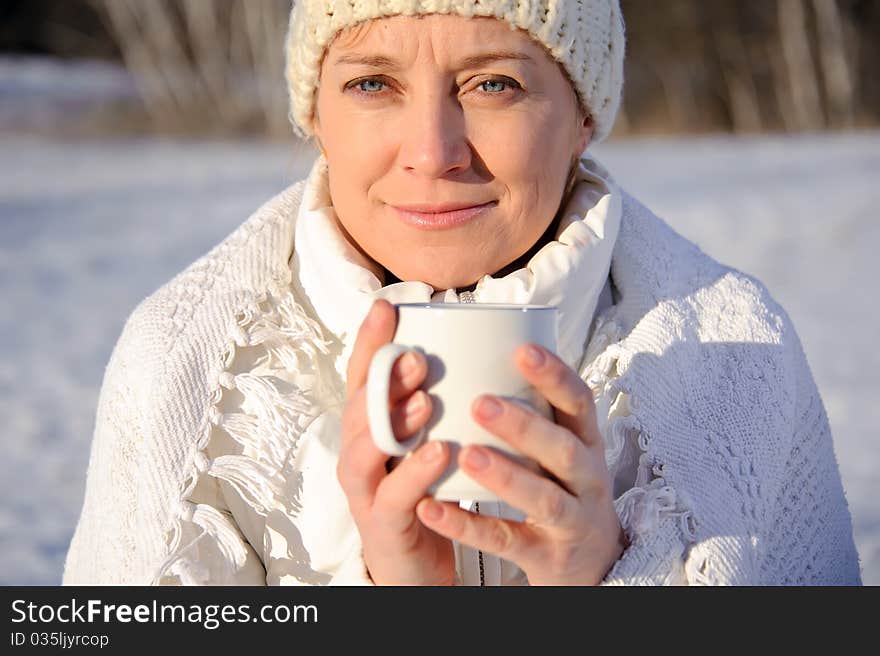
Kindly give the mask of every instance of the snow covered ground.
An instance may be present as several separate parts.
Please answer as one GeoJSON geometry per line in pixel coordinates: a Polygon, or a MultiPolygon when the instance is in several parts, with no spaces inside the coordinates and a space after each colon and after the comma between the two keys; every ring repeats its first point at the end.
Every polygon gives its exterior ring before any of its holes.
{"type": "MultiPolygon", "coordinates": [[[[126,317],[140,300],[224,237],[264,201],[309,170],[310,157],[284,145],[149,140],[57,141],[8,135],[0,137],[0,294],[5,310],[0,316],[0,427],[4,455],[0,463],[0,584],[59,584],[63,560],[81,505],[95,408],[103,370],[126,317]]],[[[880,312],[873,284],[880,280],[880,264],[874,252],[880,247],[880,132],[837,136],[639,140],[602,145],[595,152],[621,183],[711,256],[760,278],[793,317],[829,413],[842,474],[853,516],[865,583],[880,584],[880,507],[873,496],[880,479],[880,355],[876,347],[880,312]]]]}

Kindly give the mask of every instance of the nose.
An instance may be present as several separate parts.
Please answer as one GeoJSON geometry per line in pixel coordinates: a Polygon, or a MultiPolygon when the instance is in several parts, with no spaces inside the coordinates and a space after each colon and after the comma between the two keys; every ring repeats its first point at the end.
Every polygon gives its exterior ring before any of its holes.
{"type": "Polygon", "coordinates": [[[445,94],[438,90],[415,91],[402,118],[399,135],[401,140],[399,154],[401,164],[410,174],[427,178],[437,178],[467,170],[471,164],[472,150],[465,131],[466,123],[461,105],[454,93],[445,94]]]}

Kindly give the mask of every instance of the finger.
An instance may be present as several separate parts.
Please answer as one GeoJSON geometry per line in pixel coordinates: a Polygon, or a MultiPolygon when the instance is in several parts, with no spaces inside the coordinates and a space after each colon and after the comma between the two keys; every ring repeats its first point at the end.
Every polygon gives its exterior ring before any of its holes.
{"type": "Polygon", "coordinates": [[[383,299],[379,299],[374,302],[359,329],[347,367],[346,382],[346,394],[348,399],[364,385],[372,357],[379,348],[393,339],[397,321],[396,310],[391,303],[383,299]]]}
{"type": "Polygon", "coordinates": [[[536,344],[525,344],[516,351],[516,361],[520,370],[526,378],[547,400],[556,410],[555,414],[557,423],[573,432],[590,447],[599,447],[604,451],[604,441],[598,429],[592,392],[583,380],[569,366],[553,353],[536,344]]]}
{"type": "Polygon", "coordinates": [[[515,449],[535,461],[554,476],[572,493],[579,495],[594,483],[591,458],[600,457],[598,452],[591,452],[581,440],[570,430],[519,404],[491,395],[482,395],[475,399],[472,410],[475,420],[489,432],[501,438],[515,449]]]}
{"type": "Polygon", "coordinates": [[[380,520],[391,530],[401,533],[414,526],[414,510],[418,502],[428,494],[430,488],[446,470],[449,461],[450,451],[448,444],[441,441],[430,441],[402,460],[395,469],[382,480],[376,492],[373,508],[373,517],[380,520]]]}
{"type": "Polygon", "coordinates": [[[491,491],[508,504],[526,513],[530,520],[542,525],[558,529],[577,529],[580,516],[580,503],[578,499],[551,480],[536,473],[513,461],[497,450],[475,445],[470,445],[461,451],[458,462],[466,474],[491,491]]]}
{"type": "MultiPolygon", "coordinates": [[[[337,477],[350,500],[357,498],[360,505],[372,506],[377,489],[382,480],[387,475],[385,464],[390,457],[377,448],[365,424],[362,430],[349,436],[343,430],[343,443],[337,465],[337,477]]],[[[419,391],[393,408],[391,414],[392,424],[395,435],[399,440],[404,440],[413,435],[427,422],[431,413],[431,400],[425,392],[419,391]]]]}
{"type": "Polygon", "coordinates": [[[534,558],[538,557],[538,538],[532,529],[523,523],[478,515],[464,510],[454,503],[441,503],[428,496],[420,502],[416,508],[417,516],[426,527],[448,538],[516,563],[522,567],[534,558]]]}
{"type": "MultiPolygon", "coordinates": [[[[396,436],[400,437],[394,422],[395,407],[406,398],[411,399],[405,407],[416,409],[409,404],[428,401],[427,395],[419,395],[413,400],[414,393],[426,378],[428,371],[427,362],[424,355],[416,351],[410,351],[398,357],[392,368],[389,390],[389,402],[392,406],[392,424],[396,436]]],[[[362,387],[350,396],[344,410],[342,419],[343,437],[343,446],[347,436],[355,436],[367,428],[367,407],[366,386],[362,387]]],[[[402,411],[402,407],[396,411],[399,416],[402,411]]]]}
{"type": "Polygon", "coordinates": [[[429,395],[422,390],[417,390],[411,395],[393,406],[390,412],[390,416],[393,432],[398,441],[404,441],[416,433],[430,418],[432,405],[429,395]]]}

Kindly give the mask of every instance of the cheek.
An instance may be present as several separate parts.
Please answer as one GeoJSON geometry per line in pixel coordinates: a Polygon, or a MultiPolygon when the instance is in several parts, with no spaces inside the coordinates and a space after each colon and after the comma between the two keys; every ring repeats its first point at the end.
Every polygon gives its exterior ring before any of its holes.
{"type": "Polygon", "coordinates": [[[332,112],[328,112],[329,116],[323,121],[322,141],[331,160],[338,168],[357,169],[357,163],[368,159],[370,148],[375,149],[375,140],[365,139],[357,124],[332,115],[332,112]]]}
{"type": "Polygon", "coordinates": [[[559,129],[563,116],[550,103],[542,103],[537,107],[533,106],[518,112],[512,111],[501,120],[488,122],[476,133],[473,143],[489,171],[504,184],[510,194],[508,206],[512,215],[518,215],[522,220],[540,223],[550,218],[545,216],[552,205],[551,216],[555,211],[555,204],[559,197],[557,189],[561,190],[567,175],[572,149],[569,133],[559,129]]]}
{"type": "Polygon", "coordinates": [[[540,167],[528,163],[521,171],[522,189],[524,210],[532,223],[540,224],[541,229],[546,227],[558,211],[570,169],[571,155],[573,151],[572,144],[558,138],[559,130],[546,134],[535,142],[525,162],[541,162],[540,167]]]}
{"type": "Polygon", "coordinates": [[[519,163],[532,166],[537,162],[545,162],[561,153],[560,148],[570,140],[570,133],[561,129],[570,119],[565,112],[561,111],[549,96],[542,94],[537,99],[519,106],[514,106],[502,112],[479,114],[473,115],[471,123],[472,140],[481,153],[494,156],[500,162],[508,162],[515,166],[519,163]]]}
{"type": "Polygon", "coordinates": [[[330,184],[331,196],[339,214],[346,217],[345,227],[353,234],[356,230],[356,223],[368,223],[369,214],[377,211],[373,190],[375,184],[389,171],[389,163],[393,161],[393,149],[385,136],[370,128],[364,121],[352,120],[350,115],[340,103],[327,102],[327,112],[321,114],[322,140],[330,168],[330,184]]]}
{"type": "Polygon", "coordinates": [[[560,196],[568,171],[567,162],[558,157],[549,156],[541,159],[526,156],[508,164],[504,179],[507,193],[504,216],[505,229],[508,234],[511,246],[515,250],[523,250],[524,246],[531,246],[537,238],[541,236],[556,214],[559,207],[560,196]],[[533,162],[543,162],[539,167],[533,162]]]}
{"type": "MultiPolygon", "coordinates": [[[[468,117],[468,127],[469,139],[475,152],[490,173],[502,180],[521,178],[523,169],[531,169],[538,160],[532,158],[541,154],[545,148],[543,144],[546,135],[541,121],[532,120],[534,116],[528,111],[509,111],[499,114],[483,113],[468,117]]],[[[473,162],[477,167],[480,162],[473,162]]]]}
{"type": "Polygon", "coordinates": [[[333,159],[336,163],[345,160],[347,168],[354,168],[358,162],[370,162],[380,150],[381,145],[388,142],[377,130],[375,125],[356,114],[347,99],[333,90],[329,90],[319,95],[317,105],[320,122],[321,140],[327,152],[335,156],[333,159]]]}

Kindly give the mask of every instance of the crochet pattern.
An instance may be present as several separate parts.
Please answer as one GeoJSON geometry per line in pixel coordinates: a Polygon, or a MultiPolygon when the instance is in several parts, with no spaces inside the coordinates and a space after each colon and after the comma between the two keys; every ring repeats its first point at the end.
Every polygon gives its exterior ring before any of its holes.
{"type": "MultiPolygon", "coordinates": [[[[296,481],[292,487],[285,477],[284,467],[303,432],[321,411],[311,397],[272,374],[256,374],[248,370],[251,365],[293,373],[310,372],[320,384],[328,372],[322,372],[317,355],[329,353],[319,324],[305,315],[289,291],[290,271],[285,279],[273,281],[271,287],[236,311],[230,325],[227,347],[218,365],[209,409],[192,460],[192,466],[184,484],[170,541],[169,556],[161,566],[154,580],[156,584],[180,583],[185,584],[234,583],[236,574],[247,564],[247,547],[227,509],[219,510],[208,500],[199,502],[196,489],[199,484],[211,484],[203,477],[210,477],[227,482],[263,517],[267,517],[278,504],[294,515],[299,509],[296,481]],[[240,448],[238,454],[222,453],[211,459],[208,449],[216,430],[223,430],[240,448]],[[246,399],[252,412],[224,412],[224,394],[233,390],[246,399]],[[236,367],[235,354],[242,350],[259,351],[260,355],[241,370],[236,367]],[[198,552],[199,542],[212,537],[220,556],[198,552]]],[[[331,386],[318,384],[318,392],[333,390],[331,386]]],[[[319,392],[318,398],[328,398],[319,392]]]]}
{"type": "Polygon", "coordinates": [[[611,132],[621,99],[625,42],[623,21],[618,0],[296,0],[291,12],[286,43],[286,73],[290,103],[290,119],[296,134],[302,138],[310,137],[315,95],[319,82],[321,61],[326,47],[338,31],[366,20],[394,15],[457,14],[466,17],[492,17],[506,21],[513,27],[523,29],[561,63],[570,77],[582,106],[593,116],[594,126],[593,142],[598,143],[611,132]]]}
{"type": "MultiPolygon", "coordinates": [[[[604,581],[611,584],[859,584],[860,575],[849,510],[842,487],[826,412],[792,321],[760,282],[707,256],[634,199],[624,193],[622,221],[610,268],[620,298],[599,317],[579,370],[592,388],[615,476],[616,509],[632,542],[604,581]]],[[[305,306],[283,295],[304,182],[297,183],[268,202],[216,248],[139,304],[128,320],[109,360],[100,394],[83,508],[65,563],[64,583],[139,584],[169,580],[218,583],[234,575],[235,583],[266,584],[266,573],[228,511],[218,504],[214,483],[233,485],[259,509],[276,496],[291,476],[276,477],[278,465],[316,428],[315,407],[293,400],[300,393],[278,381],[246,376],[248,346],[260,341],[249,365],[279,363],[302,369],[325,357],[305,306]],[[218,458],[201,453],[216,440],[228,439],[229,451],[218,458]],[[230,460],[245,444],[264,452],[264,458],[230,460]],[[223,561],[231,565],[214,577],[204,564],[223,561]],[[234,409],[248,397],[253,401],[245,413],[234,409]],[[273,430],[257,431],[254,418],[273,430]],[[261,348],[275,353],[260,361],[261,348]]],[[[363,573],[353,550],[351,560],[321,569],[338,582],[363,582],[363,573]]],[[[326,521],[321,502],[308,504],[284,487],[292,514],[315,507],[314,522],[326,521]]],[[[320,407],[333,403],[326,389],[320,407]]]]}

